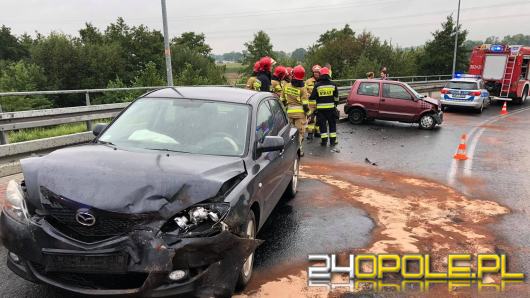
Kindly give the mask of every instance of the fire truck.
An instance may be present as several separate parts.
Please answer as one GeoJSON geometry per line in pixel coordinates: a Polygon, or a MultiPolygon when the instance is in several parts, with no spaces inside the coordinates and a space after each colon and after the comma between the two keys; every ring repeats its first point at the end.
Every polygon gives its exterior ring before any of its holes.
{"type": "Polygon", "coordinates": [[[491,93],[492,99],[497,100],[512,101],[518,104],[522,104],[527,98],[529,94],[530,84],[529,70],[530,58],[530,46],[484,44],[474,48],[471,55],[470,64],[468,73],[472,75],[478,75],[484,80],[486,89],[491,93]]]}

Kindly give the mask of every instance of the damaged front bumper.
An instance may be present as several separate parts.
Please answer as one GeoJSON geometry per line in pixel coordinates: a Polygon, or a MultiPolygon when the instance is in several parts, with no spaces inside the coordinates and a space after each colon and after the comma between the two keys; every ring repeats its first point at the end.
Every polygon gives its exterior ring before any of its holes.
{"type": "Polygon", "coordinates": [[[8,267],[22,277],[31,281],[44,283],[76,293],[94,295],[140,295],[144,297],[157,297],[191,293],[197,296],[230,296],[235,286],[240,271],[247,257],[254,251],[261,241],[242,238],[225,229],[214,236],[198,238],[180,238],[147,229],[133,231],[125,236],[116,237],[93,243],[80,242],[62,234],[42,218],[34,216],[27,225],[20,223],[3,213],[0,217],[0,236],[5,246],[10,252],[8,256],[8,267]],[[180,270],[182,278],[178,280],[169,279],[169,273],[180,270]]]}

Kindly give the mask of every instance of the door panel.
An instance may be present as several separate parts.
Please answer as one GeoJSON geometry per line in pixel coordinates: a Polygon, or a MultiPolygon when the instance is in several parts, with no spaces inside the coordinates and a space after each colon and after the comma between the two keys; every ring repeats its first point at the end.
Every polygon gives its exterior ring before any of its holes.
{"type": "Polygon", "coordinates": [[[414,97],[403,87],[397,84],[385,83],[384,82],[382,95],[379,110],[380,119],[403,121],[413,121],[415,117],[419,112],[419,106],[418,102],[413,100],[414,97]]]}
{"type": "Polygon", "coordinates": [[[364,106],[367,112],[368,117],[372,117],[374,118],[378,116],[380,101],[380,82],[361,82],[357,89],[357,93],[355,96],[356,102],[364,106]]]}

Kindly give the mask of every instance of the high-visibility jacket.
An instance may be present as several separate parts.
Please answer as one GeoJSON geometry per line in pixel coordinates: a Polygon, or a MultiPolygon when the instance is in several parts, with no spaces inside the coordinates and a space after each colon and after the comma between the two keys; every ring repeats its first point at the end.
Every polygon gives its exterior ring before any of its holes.
{"type": "Polygon", "coordinates": [[[296,87],[291,83],[287,83],[283,89],[282,96],[285,100],[287,104],[287,109],[288,117],[295,119],[300,118],[305,118],[306,116],[303,105],[308,105],[308,94],[305,86],[300,87],[296,87]]]}
{"type": "Polygon", "coordinates": [[[257,76],[255,81],[253,85],[255,91],[262,91],[271,92],[271,87],[270,74],[268,74],[264,72],[260,72],[257,76]]]}
{"type": "Polygon", "coordinates": [[[251,76],[247,81],[245,88],[250,90],[254,90],[254,84],[256,80],[256,76],[251,76]]]}
{"type": "MultiPolygon", "coordinates": [[[[305,84],[307,91],[308,94],[311,95],[314,88],[315,82],[316,84],[316,80],[314,77],[310,77],[312,78],[307,79],[305,83],[305,84]]],[[[316,108],[316,101],[311,99],[309,99],[309,107],[312,109],[316,108]]]]}
{"type": "Polygon", "coordinates": [[[317,82],[314,87],[312,94],[311,94],[309,99],[316,100],[317,110],[326,109],[334,109],[336,105],[338,105],[339,100],[338,93],[338,89],[335,83],[328,79],[322,79],[317,82]]]}
{"type": "Polygon", "coordinates": [[[271,91],[275,94],[279,96],[277,97],[281,97],[283,88],[282,87],[282,83],[280,81],[273,78],[271,82],[271,91]]]}

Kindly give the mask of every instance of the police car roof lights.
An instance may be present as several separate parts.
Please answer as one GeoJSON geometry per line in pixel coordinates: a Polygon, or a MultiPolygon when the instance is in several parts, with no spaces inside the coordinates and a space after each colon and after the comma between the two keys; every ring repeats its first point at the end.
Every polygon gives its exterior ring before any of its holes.
{"type": "Polygon", "coordinates": [[[479,75],[475,75],[459,73],[455,73],[454,79],[455,77],[455,79],[466,78],[475,79],[479,79],[482,77],[479,75]]]}

